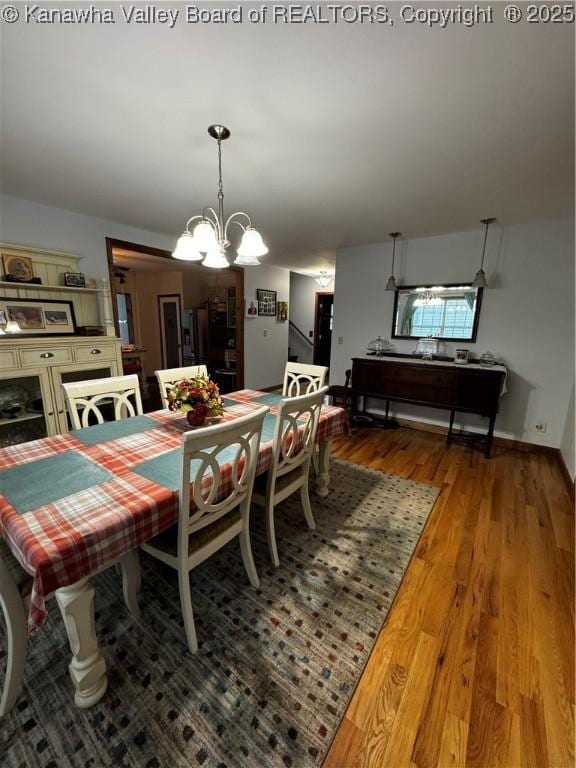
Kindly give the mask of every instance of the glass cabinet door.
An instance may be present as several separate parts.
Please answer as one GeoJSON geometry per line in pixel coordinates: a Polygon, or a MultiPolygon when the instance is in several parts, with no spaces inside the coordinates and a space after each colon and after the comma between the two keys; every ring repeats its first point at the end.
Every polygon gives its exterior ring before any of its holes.
{"type": "Polygon", "coordinates": [[[49,380],[49,375],[46,370],[29,370],[25,372],[15,370],[12,375],[5,373],[0,381],[0,448],[45,437],[57,433],[56,417],[49,380]]]}

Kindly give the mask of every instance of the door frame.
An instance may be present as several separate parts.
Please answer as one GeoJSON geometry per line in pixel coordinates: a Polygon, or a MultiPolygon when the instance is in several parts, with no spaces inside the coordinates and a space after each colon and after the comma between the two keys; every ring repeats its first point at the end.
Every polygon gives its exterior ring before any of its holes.
{"type": "Polygon", "coordinates": [[[182,299],[181,294],[157,294],[158,315],[160,334],[160,342],[162,365],[163,368],[169,368],[168,364],[166,350],[164,345],[165,329],[162,307],[163,304],[162,299],[168,299],[175,300],[177,307],[178,341],[178,353],[179,361],[177,367],[182,367],[182,346],[183,342],[182,331],[182,299]]]}
{"type": "MultiPolygon", "coordinates": [[[[116,336],[120,339],[116,299],[116,288],[113,273],[113,248],[119,248],[129,250],[147,255],[173,260],[171,252],[163,249],[109,237],[105,237],[111,300],[116,336]]],[[[244,389],[244,269],[238,266],[230,265],[227,269],[233,272],[235,277],[236,303],[236,346],[237,356],[236,365],[238,389],[244,389]]]]}
{"type": "Polygon", "coordinates": [[[319,330],[318,326],[319,318],[319,305],[321,297],[329,295],[334,296],[334,291],[320,291],[315,293],[314,325],[314,339],[313,360],[314,364],[317,364],[317,355],[319,330]]]}

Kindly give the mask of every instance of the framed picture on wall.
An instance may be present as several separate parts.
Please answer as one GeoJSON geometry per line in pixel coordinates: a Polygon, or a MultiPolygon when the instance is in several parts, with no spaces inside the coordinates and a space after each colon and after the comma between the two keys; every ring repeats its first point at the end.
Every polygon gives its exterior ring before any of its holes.
{"type": "Polygon", "coordinates": [[[258,309],[258,316],[264,316],[275,317],[277,312],[277,293],[278,292],[264,289],[257,289],[256,294],[258,309]]]}
{"type": "Polygon", "coordinates": [[[286,321],[288,318],[288,301],[277,301],[277,319],[280,321],[286,321]]]}

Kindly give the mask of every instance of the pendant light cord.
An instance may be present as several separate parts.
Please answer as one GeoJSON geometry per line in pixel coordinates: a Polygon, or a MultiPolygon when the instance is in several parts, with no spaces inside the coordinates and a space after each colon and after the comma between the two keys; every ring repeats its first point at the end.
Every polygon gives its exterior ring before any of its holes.
{"type": "Polygon", "coordinates": [[[220,224],[222,235],[223,237],[224,225],[224,215],[223,200],[224,196],[223,192],[222,171],[222,158],[221,139],[218,139],[218,165],[219,177],[218,190],[219,212],[220,224]]]}
{"type": "Polygon", "coordinates": [[[483,270],[486,249],[488,230],[490,223],[491,222],[487,221],[485,223],[485,230],[483,247],[481,265],[480,269],[483,270]]]}

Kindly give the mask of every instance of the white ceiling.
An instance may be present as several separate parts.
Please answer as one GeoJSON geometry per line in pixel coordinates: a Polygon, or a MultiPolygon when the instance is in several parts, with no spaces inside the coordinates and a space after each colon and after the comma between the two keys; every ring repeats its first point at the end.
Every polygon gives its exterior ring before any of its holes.
{"type": "Polygon", "coordinates": [[[216,147],[205,131],[210,122],[222,122],[232,129],[232,139],[224,145],[224,188],[227,211],[243,208],[250,213],[270,246],[269,262],[302,270],[330,266],[337,246],[382,241],[392,229],[411,237],[477,228],[479,219],[493,214],[506,223],[573,215],[574,69],[574,25],[504,23],[495,4],[496,24],[469,29],[459,26],[433,30],[396,21],[394,26],[347,24],[187,25],[181,20],[175,28],[124,24],[116,4],[116,25],[2,24],[2,151],[4,192],[45,203],[126,223],[177,237],[189,215],[216,201],[216,147]]]}

